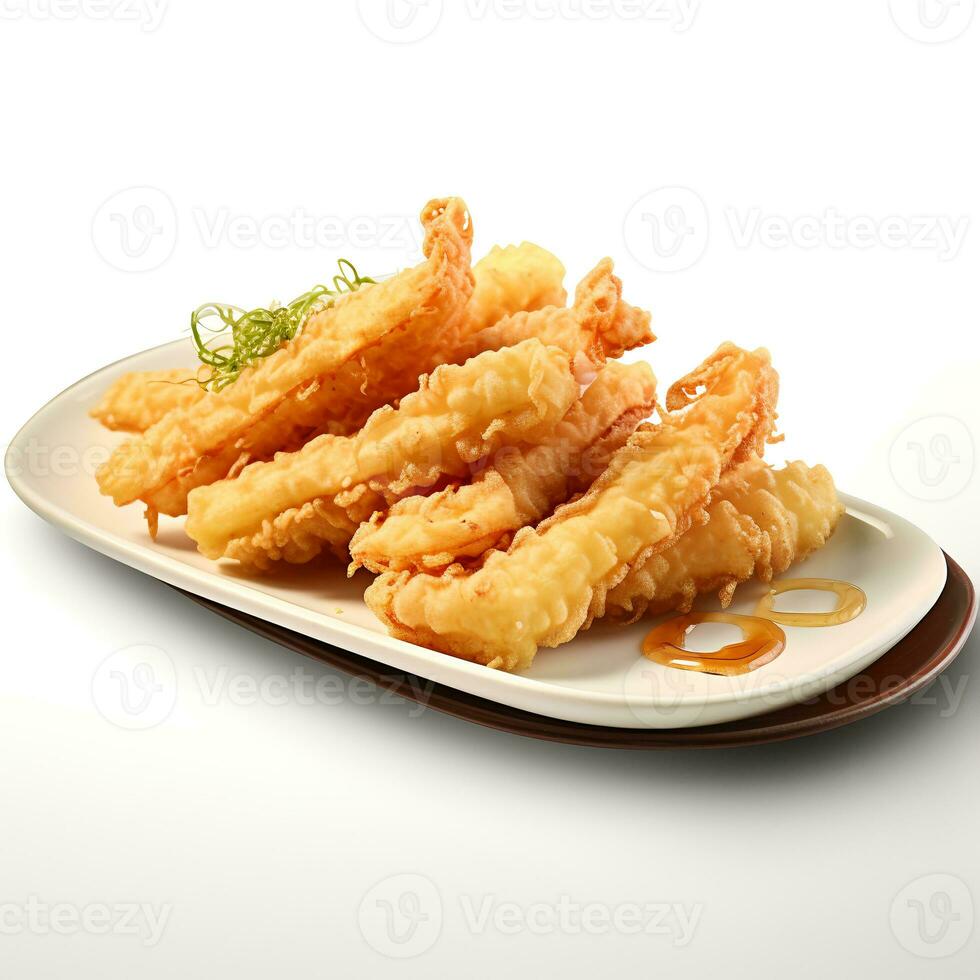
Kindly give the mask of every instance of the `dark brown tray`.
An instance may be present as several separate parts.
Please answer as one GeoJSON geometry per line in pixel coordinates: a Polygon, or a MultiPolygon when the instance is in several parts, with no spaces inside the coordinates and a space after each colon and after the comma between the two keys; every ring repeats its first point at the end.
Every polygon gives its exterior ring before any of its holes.
{"type": "Polygon", "coordinates": [[[948,575],[946,585],[935,605],[905,638],[856,677],[816,699],[756,717],[720,725],[668,730],[610,728],[563,721],[530,713],[407,675],[380,663],[184,591],[188,597],[225,618],[283,646],[362,679],[369,680],[403,698],[480,725],[528,737],[598,747],[642,749],[732,747],[778,741],[826,731],[860,719],[905,700],[930,682],[954,660],[965,642],[976,616],[976,596],[972,583],[961,567],[947,555],[948,575]]]}

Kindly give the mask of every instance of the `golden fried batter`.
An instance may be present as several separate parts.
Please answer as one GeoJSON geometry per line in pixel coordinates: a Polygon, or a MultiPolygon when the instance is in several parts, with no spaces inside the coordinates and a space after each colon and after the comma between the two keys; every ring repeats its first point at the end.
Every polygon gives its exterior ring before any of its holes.
{"type": "Polygon", "coordinates": [[[689,611],[697,594],[717,591],[723,607],[729,606],[736,586],[754,576],[766,582],[824,545],[832,534],[844,510],[829,472],[822,466],[808,467],[797,460],[776,471],[755,457],[728,472],[713,493],[705,524],[693,527],[670,548],[633,567],[623,580],[607,595],[604,614],[632,621],[648,612],[689,611]]]}
{"type": "Polygon", "coordinates": [[[194,370],[184,369],[130,372],[121,376],[107,389],[99,403],[90,411],[90,415],[110,430],[141,433],[174,409],[188,407],[203,399],[207,393],[195,380],[194,370]]]}
{"type": "Polygon", "coordinates": [[[761,452],[774,427],[777,378],[764,349],[751,353],[726,343],[696,370],[671,387],[666,399],[669,414],[659,426],[642,428],[613,457],[607,469],[580,500],[562,506],[536,529],[522,529],[507,552],[492,552],[481,569],[471,572],[455,566],[441,575],[384,572],[368,589],[364,598],[395,636],[496,668],[512,670],[528,667],[540,646],[556,646],[571,639],[605,604],[605,597],[636,564],[669,546],[702,515],[711,491],[729,467],[761,452]]]}
{"type": "Polygon", "coordinates": [[[281,404],[268,426],[260,428],[241,446],[255,459],[268,459],[277,448],[273,431],[291,435],[283,444],[301,442],[316,430],[348,435],[361,427],[376,408],[388,404],[417,389],[421,374],[428,374],[441,364],[463,362],[472,354],[460,355],[471,336],[496,322],[502,316],[521,310],[533,310],[553,300],[564,302],[564,268],[556,257],[538,246],[526,242],[520,246],[496,247],[475,265],[472,274],[472,292],[466,304],[430,321],[428,330],[417,324],[411,329],[387,335],[378,346],[306,389],[301,397],[281,404]]]}
{"type": "MultiPolygon", "coordinates": [[[[475,285],[467,310],[468,325],[464,335],[468,336],[491,326],[504,317],[523,311],[532,311],[551,306],[564,306],[567,296],[563,284],[565,269],[558,258],[546,250],[532,243],[524,242],[519,245],[494,246],[488,254],[473,266],[475,285]]],[[[458,362],[458,353],[452,352],[452,359],[458,362]]]]}
{"type": "Polygon", "coordinates": [[[655,337],[650,329],[651,314],[622,301],[622,281],[613,274],[613,260],[605,258],[578,284],[572,307],[552,306],[529,312],[518,312],[473,335],[460,349],[459,356],[468,357],[484,350],[496,349],[517,343],[529,337],[536,337],[546,344],[561,347],[573,357],[576,369],[583,381],[591,380],[591,376],[607,359],[620,357],[626,351],[654,341],[655,337]]]}
{"type": "Polygon", "coordinates": [[[397,410],[387,405],[374,413],[362,430],[352,437],[320,436],[295,453],[282,453],[272,462],[251,464],[236,478],[196,489],[190,494],[186,529],[204,554],[213,558],[226,554],[231,541],[268,532],[281,551],[281,527],[297,525],[292,509],[323,497],[346,509],[350,497],[360,505],[360,491],[364,486],[393,500],[413,487],[428,487],[443,475],[464,476],[472,463],[508,442],[539,438],[553,428],[579,395],[566,352],[529,340],[517,346],[484,353],[461,366],[445,365],[423,379],[418,391],[403,398],[397,410]]]}
{"type": "Polygon", "coordinates": [[[320,497],[284,512],[271,521],[264,522],[261,531],[230,540],[223,555],[253,570],[265,571],[281,561],[293,564],[304,564],[327,550],[343,563],[347,560],[349,543],[360,522],[368,519],[373,511],[386,505],[383,496],[362,486],[354,497],[346,499],[343,507],[333,499],[320,497]]]}
{"type": "Polygon", "coordinates": [[[362,426],[371,411],[416,389],[420,375],[443,363],[460,363],[468,357],[460,353],[459,344],[504,316],[565,301],[564,268],[556,256],[534,244],[523,242],[520,246],[495,247],[473,267],[475,286],[462,318],[455,324],[445,324],[420,336],[415,354],[401,348],[405,338],[394,338],[398,351],[346,366],[342,375],[327,376],[255,423],[242,436],[201,457],[164,486],[143,496],[159,513],[175,516],[186,513],[188,492],[198,486],[204,486],[240,471],[249,462],[270,460],[277,451],[294,452],[317,434],[349,435],[362,426]],[[369,379],[364,372],[370,367],[378,376],[369,379]]]}
{"type": "Polygon", "coordinates": [[[557,426],[539,444],[505,447],[468,485],[452,486],[430,496],[406,497],[361,526],[350,545],[352,570],[362,565],[376,572],[406,569],[437,570],[463,558],[474,558],[505,542],[508,537],[525,525],[535,523],[572,494],[584,490],[654,407],[655,378],[645,362],[627,366],[610,362],[557,426]]]}
{"type": "Polygon", "coordinates": [[[425,263],[378,284],[365,286],[312,317],[297,337],[241,374],[235,382],[200,403],[171,413],[140,436],[119,447],[97,474],[100,490],[120,505],[148,495],[196,464],[200,456],[215,452],[242,437],[252,426],[275,411],[285,445],[296,426],[308,423],[311,399],[317,395],[316,426],[326,422],[321,413],[329,404],[344,419],[358,416],[358,406],[379,404],[389,400],[391,391],[411,391],[426,352],[445,343],[455,346],[473,288],[470,254],[472,225],[463,201],[455,198],[430,202],[423,212],[425,263]]]}

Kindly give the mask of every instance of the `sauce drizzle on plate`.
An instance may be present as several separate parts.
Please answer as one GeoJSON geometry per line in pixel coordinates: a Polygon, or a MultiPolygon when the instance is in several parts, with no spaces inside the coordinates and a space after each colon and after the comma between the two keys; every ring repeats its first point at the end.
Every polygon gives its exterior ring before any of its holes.
{"type": "Polygon", "coordinates": [[[692,612],[671,619],[653,628],[643,640],[643,654],[650,660],[663,666],[725,676],[748,673],[775,659],[785,648],[786,638],[782,629],[768,619],[718,612],[692,612]],[[713,652],[688,651],[683,645],[687,634],[699,623],[724,623],[737,626],[742,630],[743,640],[728,644],[713,652]]]}
{"type": "Polygon", "coordinates": [[[799,578],[779,581],[772,584],[769,592],[760,601],[755,611],[755,616],[779,624],[798,627],[825,627],[838,625],[851,621],[863,612],[867,603],[866,595],[858,586],[837,579],[799,578]],[[805,612],[779,611],[774,608],[776,596],[787,592],[801,590],[827,591],[838,595],[838,603],[835,609],[825,612],[805,612]]]}

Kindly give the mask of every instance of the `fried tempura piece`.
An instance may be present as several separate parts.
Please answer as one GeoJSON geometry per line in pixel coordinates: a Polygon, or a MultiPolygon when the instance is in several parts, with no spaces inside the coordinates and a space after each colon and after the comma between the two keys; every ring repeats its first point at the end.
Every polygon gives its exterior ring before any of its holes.
{"type": "Polygon", "coordinates": [[[328,551],[340,561],[347,562],[349,543],[359,524],[370,517],[372,512],[386,505],[385,497],[361,485],[355,495],[345,498],[343,507],[335,499],[319,497],[300,506],[285,511],[273,520],[264,522],[261,531],[231,540],[224,551],[224,557],[235,560],[252,571],[265,571],[282,561],[291,564],[303,564],[328,551]]]}
{"type": "Polygon", "coordinates": [[[121,376],[106,390],[98,404],[90,411],[90,415],[110,430],[141,433],[174,409],[187,407],[201,400],[207,393],[195,380],[195,373],[191,368],[165,370],[130,372],[121,376]]]}
{"type": "MultiPolygon", "coordinates": [[[[203,455],[175,478],[153,492],[144,495],[143,499],[158,512],[170,516],[180,516],[187,512],[188,494],[197,487],[209,485],[219,480],[235,477],[249,463],[271,460],[279,452],[296,452],[317,434],[348,434],[352,427],[332,420],[319,427],[297,421],[283,424],[279,414],[274,412],[251,427],[246,435],[228,444],[216,452],[203,455]]],[[[295,406],[291,408],[289,413],[296,414],[295,406]]]]}
{"type": "MultiPolygon", "coordinates": [[[[372,410],[417,388],[419,376],[442,363],[459,363],[476,352],[461,355],[450,332],[443,327],[424,338],[426,351],[415,351],[416,362],[408,358],[408,368],[395,376],[384,375],[367,383],[362,370],[348,367],[343,388],[336,378],[326,380],[250,428],[245,436],[229,443],[216,452],[201,456],[193,465],[163,487],[144,497],[159,513],[175,516],[186,513],[188,492],[238,472],[249,462],[269,460],[278,451],[295,451],[316,434],[349,435],[362,425],[372,410]],[[342,412],[339,407],[352,398],[350,411],[342,412]],[[361,389],[366,383],[374,395],[369,399],[361,389]]],[[[565,302],[564,267],[554,255],[535,244],[501,247],[496,246],[474,266],[474,290],[454,337],[465,339],[497,322],[503,316],[565,302]]],[[[386,373],[387,365],[376,358],[374,363],[386,373]]]]}
{"type": "Polygon", "coordinates": [[[280,405],[266,431],[257,430],[243,446],[253,459],[268,459],[278,447],[270,430],[292,433],[294,443],[315,430],[349,434],[361,427],[374,409],[393,402],[417,388],[420,376],[445,363],[463,363],[471,354],[460,355],[471,336],[515,311],[534,310],[554,300],[565,302],[564,269],[557,257],[534,244],[526,243],[519,246],[496,247],[471,270],[472,292],[465,305],[440,319],[432,319],[428,330],[416,324],[414,328],[385,338],[376,351],[370,352],[305,392],[302,398],[280,405]]]}
{"type": "MultiPolygon", "coordinates": [[[[492,326],[503,318],[524,311],[532,311],[551,306],[564,306],[567,296],[563,284],[565,269],[558,258],[546,250],[532,243],[524,242],[519,245],[494,246],[488,254],[473,266],[475,285],[467,311],[469,323],[468,335],[492,326]]],[[[453,351],[453,360],[458,361],[458,355],[453,351]]]]}
{"type": "Polygon", "coordinates": [[[572,307],[551,306],[536,311],[516,313],[471,336],[462,349],[465,356],[517,343],[529,337],[536,337],[546,344],[561,347],[573,357],[576,370],[583,381],[588,381],[607,359],[618,358],[626,351],[653,341],[655,337],[650,329],[651,314],[622,301],[622,281],[613,274],[613,260],[605,258],[578,284],[572,307]]]}
{"type": "Polygon", "coordinates": [[[658,427],[640,427],[583,497],[561,507],[537,528],[519,531],[508,552],[492,552],[481,569],[473,572],[454,566],[442,575],[385,572],[368,588],[364,599],[397,637],[496,668],[511,670],[527,668],[540,646],[556,646],[571,639],[605,604],[605,597],[636,564],[667,548],[702,515],[711,491],[729,467],[761,452],[774,424],[777,378],[765,349],[751,353],[726,343],[696,370],[671,387],[666,400],[669,413],[658,427]]]}
{"type": "Polygon", "coordinates": [[[363,566],[377,572],[406,569],[440,570],[458,559],[476,557],[501,544],[522,526],[536,523],[556,506],[587,487],[655,406],[655,379],[647,363],[626,366],[610,362],[541,444],[506,447],[468,485],[452,486],[430,496],[417,495],[403,499],[359,528],[350,545],[351,570],[363,566]]]}
{"type": "Polygon", "coordinates": [[[186,530],[206,556],[216,558],[226,553],[236,539],[249,538],[253,549],[261,549],[265,540],[285,557],[284,528],[296,529],[298,517],[290,511],[316,499],[360,511],[351,519],[362,519],[364,488],[392,500],[414,487],[428,487],[443,476],[466,476],[471,464],[509,442],[539,439],[555,426],[578,396],[578,386],[571,373],[568,354],[531,339],[515,347],[486,353],[460,366],[444,365],[422,380],[418,391],[403,398],[397,410],[387,405],[373,414],[362,430],[352,437],[320,436],[296,453],[280,454],[273,462],[248,465],[237,478],[197,489],[190,494],[186,530]]]}
{"type": "Polygon", "coordinates": [[[470,266],[471,220],[461,199],[431,201],[422,214],[425,262],[390,279],[339,298],[334,305],[311,317],[299,335],[274,353],[244,371],[236,381],[200,403],[171,413],[140,436],[121,446],[96,474],[101,490],[120,505],[148,496],[196,464],[201,455],[218,452],[242,437],[253,426],[275,411],[286,444],[296,428],[314,414],[316,427],[336,417],[346,420],[390,399],[393,391],[410,391],[431,350],[460,344],[459,328],[466,323],[465,311],[474,287],[470,266]]]}
{"type": "MultiPolygon", "coordinates": [[[[605,258],[578,286],[573,307],[532,307],[550,296],[560,300],[561,265],[549,252],[527,244],[492,250],[475,268],[476,286],[466,314],[468,328],[460,332],[468,338],[453,348],[447,345],[440,356],[446,363],[461,363],[480,352],[512,346],[532,336],[566,351],[573,357],[579,381],[588,381],[604,360],[621,356],[624,351],[652,341],[650,314],[621,301],[622,282],[612,273],[612,262],[605,258]],[[508,305],[523,311],[505,317],[486,328],[486,323],[508,305]],[[483,326],[473,334],[465,331],[483,326]]],[[[350,395],[327,383],[254,425],[244,437],[224,445],[218,452],[204,455],[171,482],[143,498],[159,513],[176,516],[186,512],[189,491],[240,471],[248,462],[269,460],[278,451],[297,451],[319,428],[335,434],[350,434],[363,422],[358,413],[339,420],[336,411],[324,424],[324,403],[337,404],[350,395]]]]}
{"type": "Polygon", "coordinates": [[[633,567],[607,597],[604,614],[632,622],[648,612],[689,611],[698,594],[717,590],[723,609],[731,603],[736,586],[754,576],[766,582],[824,545],[835,529],[844,509],[837,496],[832,477],[823,466],[808,467],[797,460],[776,471],[755,457],[726,473],[712,495],[706,523],[692,528],[668,549],[633,567]]]}

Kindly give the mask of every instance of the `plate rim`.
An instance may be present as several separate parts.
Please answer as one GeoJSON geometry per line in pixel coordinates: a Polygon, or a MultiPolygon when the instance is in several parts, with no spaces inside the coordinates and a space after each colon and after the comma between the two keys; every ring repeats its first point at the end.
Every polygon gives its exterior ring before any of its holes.
{"type": "MultiPolygon", "coordinates": [[[[803,720],[766,724],[767,717],[797,708],[798,704],[731,722],[688,728],[626,728],[567,721],[517,708],[436,682],[428,682],[447,692],[434,699],[431,690],[425,700],[418,695],[417,674],[384,674],[384,669],[397,670],[388,664],[293,631],[272,622],[227,607],[174,586],[168,586],[209,611],[246,630],[301,655],[391,691],[398,696],[433,710],[493,730],[538,740],[595,748],[642,750],[736,748],[790,740],[834,730],[903,703],[942,673],[962,651],[977,621],[978,607],[976,590],[969,576],[946,552],[942,552],[949,571],[942,594],[919,623],[909,633],[871,665],[877,664],[912,639],[923,623],[953,590],[966,597],[966,612],[953,629],[948,640],[924,661],[926,669],[918,669],[903,678],[904,684],[878,693],[862,702],[846,705],[803,720]],[[316,651],[322,646],[335,652],[332,657],[316,651]],[[366,669],[356,661],[363,661],[377,670],[366,669]],[[467,700],[477,704],[465,707],[467,700]]],[[[828,700],[836,688],[820,696],[828,700]]]]}

